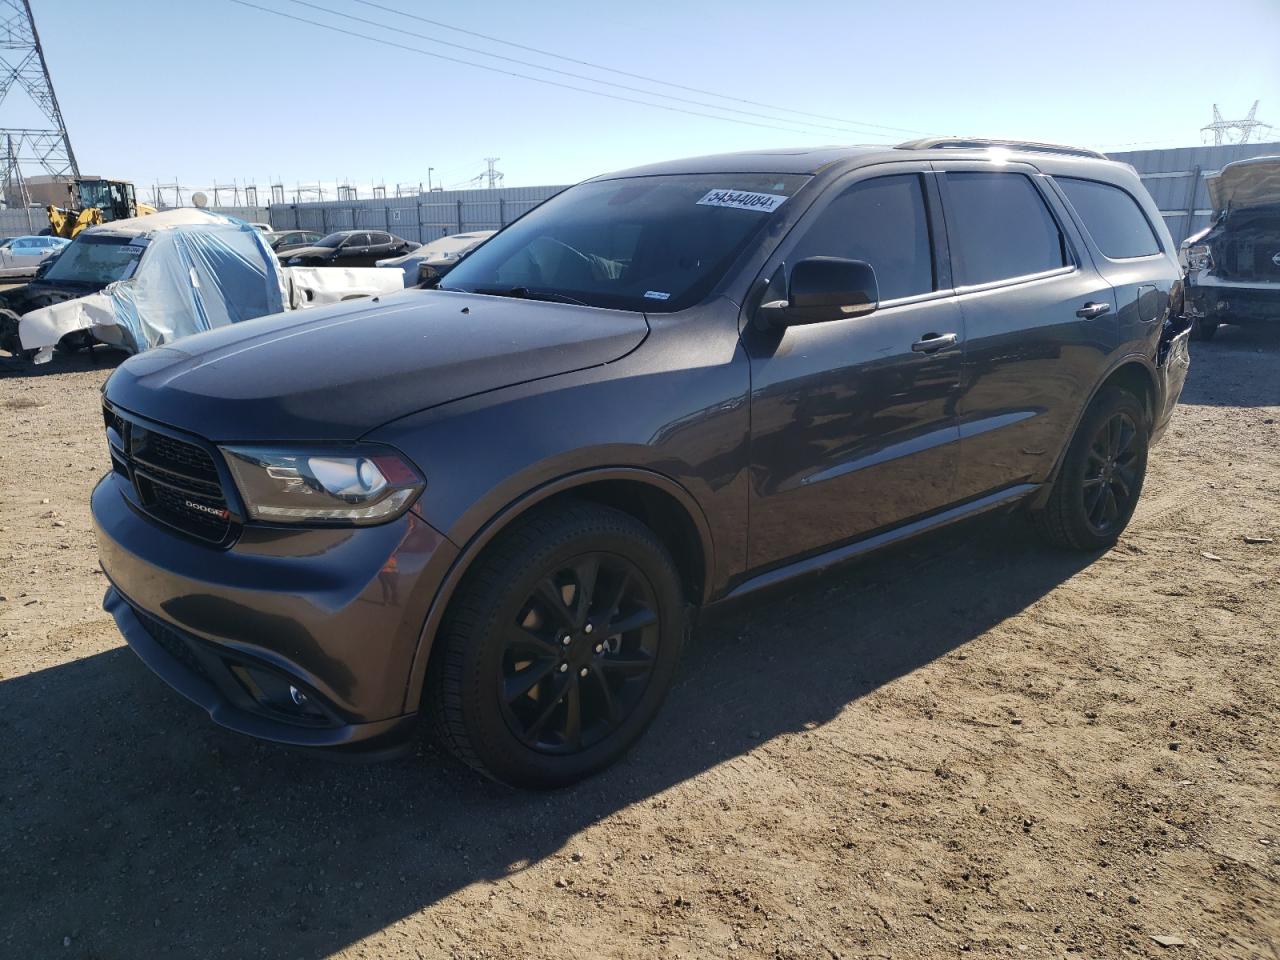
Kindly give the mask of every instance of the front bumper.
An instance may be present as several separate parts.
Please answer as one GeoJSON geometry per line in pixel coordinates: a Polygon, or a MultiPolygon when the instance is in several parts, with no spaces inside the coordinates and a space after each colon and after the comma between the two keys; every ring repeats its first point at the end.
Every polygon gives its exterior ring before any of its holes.
{"type": "Polygon", "coordinates": [[[394,522],[376,527],[315,529],[247,526],[233,545],[224,549],[186,538],[137,511],[119,487],[129,482],[113,471],[95,487],[91,503],[102,568],[112,583],[103,604],[140,658],[178,692],[207,710],[215,722],[243,733],[278,742],[303,746],[380,748],[402,737],[414,724],[417,701],[408,681],[428,606],[457,549],[411,511],[394,522]],[[305,716],[266,692],[293,687],[303,694],[311,712],[305,716]]]}
{"type": "Polygon", "coordinates": [[[1256,284],[1237,283],[1201,283],[1186,287],[1186,296],[1188,311],[1191,316],[1227,323],[1280,322],[1280,284],[1260,282],[1256,284]]]}

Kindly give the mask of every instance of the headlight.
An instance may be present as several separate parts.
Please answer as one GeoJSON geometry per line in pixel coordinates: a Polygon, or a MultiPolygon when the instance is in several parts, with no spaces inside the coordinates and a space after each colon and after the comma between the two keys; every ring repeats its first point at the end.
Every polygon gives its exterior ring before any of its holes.
{"type": "Polygon", "coordinates": [[[389,448],[375,446],[304,450],[246,447],[221,447],[251,518],[272,522],[304,524],[326,523],[368,525],[386,522],[401,515],[424,489],[425,482],[416,469],[389,448]]]}
{"type": "Polygon", "coordinates": [[[1196,244],[1188,247],[1186,253],[1188,270],[1197,271],[1212,267],[1213,263],[1209,244],[1196,244]]]}

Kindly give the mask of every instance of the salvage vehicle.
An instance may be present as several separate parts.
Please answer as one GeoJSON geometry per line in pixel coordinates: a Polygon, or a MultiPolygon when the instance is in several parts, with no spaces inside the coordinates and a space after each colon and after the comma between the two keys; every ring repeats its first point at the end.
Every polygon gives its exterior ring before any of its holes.
{"type": "Polygon", "coordinates": [[[403,270],[405,287],[437,282],[464,256],[497,232],[493,230],[482,230],[442,237],[420,246],[415,250],[398,257],[376,261],[376,266],[403,270]]]}
{"type": "Polygon", "coordinates": [[[90,228],[72,240],[46,272],[25,286],[0,293],[0,348],[44,363],[56,349],[66,352],[102,343],[135,353],[201,331],[285,310],[393,291],[401,287],[376,269],[331,271],[280,267],[261,232],[243,221],[197,209],[179,209],[90,228]]]}
{"type": "Polygon", "coordinates": [[[273,231],[266,234],[267,239],[269,244],[278,257],[287,253],[291,256],[293,252],[300,248],[310,246],[323,239],[321,234],[315,232],[298,230],[290,231],[273,231]]]}
{"type": "Polygon", "coordinates": [[[1280,155],[1241,160],[1225,165],[1217,175],[1205,179],[1214,214],[1213,226],[1183,242],[1186,271],[1186,301],[1194,339],[1211,340],[1223,322],[1242,325],[1280,322],[1280,155]]]}
{"type": "Polygon", "coordinates": [[[384,231],[370,230],[347,230],[329,234],[311,245],[293,251],[287,262],[291,266],[374,266],[378,260],[402,255],[418,248],[419,244],[401,238],[384,231]]]}
{"type": "Polygon", "coordinates": [[[0,277],[34,277],[42,264],[58,254],[69,242],[63,238],[52,236],[20,236],[0,241],[0,277]]]}
{"type": "Polygon", "coordinates": [[[1140,498],[1150,445],[1166,431],[1189,366],[1176,251],[1158,210],[1132,169],[1088,150],[1005,142],[926,139],[892,147],[797,149],[665,162],[584,182],[539,205],[472,252],[437,287],[206,332],[126,361],[105,384],[103,413],[111,468],[91,496],[101,564],[110,582],[103,604],[145,664],[224,727],[283,743],[375,752],[403,749],[424,716],[454,755],[497,780],[540,788],[568,784],[613,762],[638,738],[665,698],[695,613],[993,509],[1023,507],[1050,544],[1095,553],[1116,543],[1140,498]]]}

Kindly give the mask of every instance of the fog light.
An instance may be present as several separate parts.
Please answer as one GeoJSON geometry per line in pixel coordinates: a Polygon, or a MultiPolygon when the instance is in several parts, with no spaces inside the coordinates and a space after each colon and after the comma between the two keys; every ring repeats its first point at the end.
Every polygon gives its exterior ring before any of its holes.
{"type": "Polygon", "coordinates": [[[260,707],[285,716],[310,723],[321,722],[332,722],[333,718],[320,702],[313,700],[311,696],[290,682],[290,678],[269,670],[237,664],[230,667],[249,694],[260,707]]]}

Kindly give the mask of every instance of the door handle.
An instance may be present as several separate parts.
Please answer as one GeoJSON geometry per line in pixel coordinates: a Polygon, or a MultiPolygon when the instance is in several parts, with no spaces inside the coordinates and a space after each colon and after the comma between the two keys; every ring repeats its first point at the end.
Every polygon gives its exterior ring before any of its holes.
{"type": "Polygon", "coordinates": [[[945,334],[927,334],[911,345],[911,349],[916,352],[930,354],[956,345],[959,339],[957,333],[947,333],[945,334]]]}
{"type": "Polygon", "coordinates": [[[1108,303],[1087,302],[1085,305],[1076,311],[1076,316],[1083,319],[1089,320],[1097,318],[1110,312],[1112,306],[1108,303]]]}

